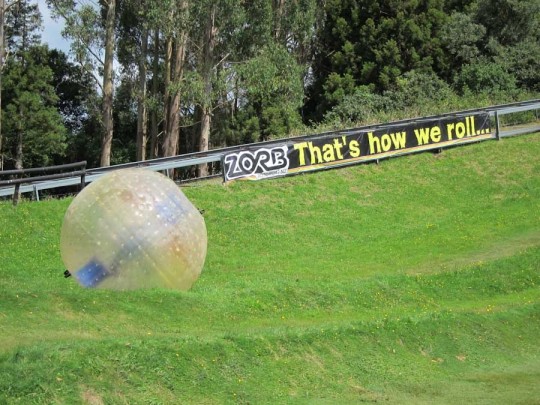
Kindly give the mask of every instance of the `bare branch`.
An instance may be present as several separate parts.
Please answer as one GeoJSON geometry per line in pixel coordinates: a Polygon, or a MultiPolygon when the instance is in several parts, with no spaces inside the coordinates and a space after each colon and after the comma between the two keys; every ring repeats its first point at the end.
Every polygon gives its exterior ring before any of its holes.
{"type": "Polygon", "coordinates": [[[220,65],[227,59],[230,54],[231,53],[227,53],[217,64],[215,64],[213,68],[215,69],[220,65]]]}
{"type": "Polygon", "coordinates": [[[4,8],[4,12],[7,12],[10,8],[16,4],[17,4],[17,1],[12,1],[14,2],[8,3],[6,4],[4,8]]]}

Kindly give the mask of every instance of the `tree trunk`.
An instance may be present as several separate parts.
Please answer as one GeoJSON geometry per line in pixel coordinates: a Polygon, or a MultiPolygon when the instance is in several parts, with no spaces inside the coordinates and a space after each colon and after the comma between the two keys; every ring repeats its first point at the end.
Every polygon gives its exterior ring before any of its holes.
{"type": "MultiPolygon", "coordinates": [[[[199,141],[199,151],[208,151],[209,143],[210,130],[211,120],[211,114],[208,107],[204,106],[201,112],[201,127],[199,141]]],[[[204,163],[199,165],[197,169],[197,177],[204,177],[208,175],[208,164],[204,163]]]]}
{"type": "Polygon", "coordinates": [[[274,39],[279,43],[281,38],[282,32],[282,19],[284,14],[285,4],[285,0],[274,0],[273,3],[275,23],[274,30],[274,39]]]}
{"type": "Polygon", "coordinates": [[[147,90],[147,71],[146,62],[149,34],[148,29],[144,29],[142,34],[141,53],[139,57],[139,88],[138,101],[137,124],[137,147],[136,158],[138,161],[142,161],[146,159],[147,131],[147,108],[146,104],[147,90]]]}
{"type": "MultiPolygon", "coordinates": [[[[17,139],[15,158],[15,162],[14,164],[15,170],[23,170],[23,145],[24,139],[23,124],[25,117],[25,113],[22,104],[19,104],[18,109],[18,113],[19,117],[18,121],[16,125],[17,139]]],[[[15,191],[13,197],[13,205],[17,205],[21,195],[20,190],[20,185],[15,185],[15,191]]],[[[21,67],[25,69],[26,62],[24,57],[25,45],[25,30],[23,30],[23,41],[22,50],[21,67]]]]}
{"type": "MultiPolygon", "coordinates": [[[[16,126],[17,130],[17,141],[16,148],[15,161],[14,166],[16,170],[23,170],[23,143],[24,137],[22,125],[22,122],[24,122],[24,113],[20,104],[18,110],[19,116],[19,121],[16,126]]],[[[20,199],[21,194],[20,189],[20,184],[16,184],[14,193],[12,201],[13,205],[17,205],[20,199]]]]}
{"type": "Polygon", "coordinates": [[[24,140],[22,123],[24,122],[24,113],[20,104],[18,110],[19,117],[19,121],[17,124],[17,141],[16,148],[15,161],[14,166],[16,170],[23,170],[23,140],[24,140]]]}
{"type": "MultiPolygon", "coordinates": [[[[158,93],[159,63],[159,44],[160,46],[159,30],[156,29],[154,33],[154,50],[153,61],[152,94],[153,98],[157,98],[158,93]]],[[[156,110],[155,105],[151,112],[151,118],[150,151],[150,158],[156,158],[158,155],[158,133],[159,129],[157,109],[156,110]]]]}
{"type": "MultiPolygon", "coordinates": [[[[180,122],[180,112],[181,100],[180,87],[183,76],[184,66],[188,36],[188,30],[186,26],[181,23],[174,36],[174,45],[171,38],[168,40],[167,47],[166,65],[165,82],[165,95],[164,99],[165,103],[163,156],[173,156],[178,154],[179,148],[180,122]]],[[[179,0],[178,5],[173,12],[173,20],[182,21],[187,21],[188,5],[188,0],[179,0]]]]}
{"type": "Polygon", "coordinates": [[[103,120],[103,130],[101,156],[100,166],[110,166],[112,142],[113,136],[113,72],[114,50],[114,42],[115,14],[116,0],[109,0],[107,4],[106,26],[104,72],[103,77],[103,108],[102,112],[103,120]]]}
{"type": "Polygon", "coordinates": [[[4,37],[5,15],[5,0],[0,0],[0,170],[3,170],[4,165],[3,144],[2,121],[2,82],[4,63],[4,43],[5,45],[4,37]]]}
{"type": "Polygon", "coordinates": [[[164,133],[162,150],[163,156],[167,156],[166,145],[169,141],[168,142],[169,132],[169,121],[171,98],[171,69],[172,63],[173,45],[173,41],[172,37],[168,37],[166,43],[166,48],[164,64],[164,79],[163,116],[163,133],[164,133]]]}
{"type": "Polygon", "coordinates": [[[23,168],[23,133],[21,128],[17,132],[17,138],[16,153],[14,166],[16,170],[22,170],[23,168]]]}
{"type": "MultiPolygon", "coordinates": [[[[205,94],[201,109],[201,119],[198,150],[202,152],[207,150],[208,152],[211,123],[212,88],[212,76],[214,60],[214,51],[217,33],[217,28],[215,25],[216,6],[214,5],[210,14],[205,32],[203,49],[202,64],[202,73],[203,77],[205,94]]],[[[198,177],[204,177],[208,175],[208,164],[199,164],[197,170],[198,177]]]]}
{"type": "Polygon", "coordinates": [[[167,130],[165,134],[164,149],[164,156],[173,156],[178,154],[179,146],[180,122],[180,106],[181,96],[180,91],[178,88],[182,80],[187,40],[187,32],[183,30],[180,34],[174,48],[174,61],[171,76],[171,84],[174,88],[173,92],[169,94],[169,102],[168,115],[166,119],[167,123],[167,130]]]}

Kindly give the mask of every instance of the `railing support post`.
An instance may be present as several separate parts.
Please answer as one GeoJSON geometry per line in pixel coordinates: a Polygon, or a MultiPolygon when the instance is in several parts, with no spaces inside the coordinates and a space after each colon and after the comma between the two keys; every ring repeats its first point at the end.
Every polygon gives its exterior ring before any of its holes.
{"type": "Polygon", "coordinates": [[[498,140],[500,140],[500,124],[499,115],[497,110],[495,110],[494,113],[496,129],[495,133],[497,141],[498,140]]]}
{"type": "Polygon", "coordinates": [[[33,190],[35,202],[36,201],[40,202],[39,191],[36,185],[33,185],[33,190]]]}
{"type": "Polygon", "coordinates": [[[14,192],[12,202],[13,202],[13,206],[17,206],[19,201],[20,195],[20,183],[18,183],[15,185],[14,192]]]}
{"type": "Polygon", "coordinates": [[[86,161],[85,164],[82,169],[81,178],[80,190],[82,191],[84,189],[86,181],[85,179],[86,173],[86,161]]]}

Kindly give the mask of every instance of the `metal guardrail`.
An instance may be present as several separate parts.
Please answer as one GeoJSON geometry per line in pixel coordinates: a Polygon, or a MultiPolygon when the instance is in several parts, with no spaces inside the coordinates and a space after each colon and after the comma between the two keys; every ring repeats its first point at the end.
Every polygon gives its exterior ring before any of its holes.
{"type": "MultiPolygon", "coordinates": [[[[431,120],[435,118],[461,116],[477,112],[488,112],[496,122],[496,134],[498,139],[540,131],[540,124],[536,123],[527,126],[511,127],[504,130],[500,124],[500,117],[505,115],[528,111],[540,110],[540,99],[526,101],[483,108],[466,110],[445,114],[402,120],[384,124],[377,124],[337,131],[330,131],[323,133],[286,138],[288,140],[295,140],[312,139],[333,134],[345,134],[355,131],[373,129],[381,127],[389,127],[431,120]]],[[[276,139],[268,141],[222,148],[204,152],[198,152],[170,157],[154,159],[86,170],[84,182],[88,183],[93,181],[110,171],[119,169],[144,167],[154,171],[161,171],[217,162],[220,162],[223,156],[229,153],[239,151],[246,147],[269,145],[283,142],[285,139],[276,139]]],[[[20,184],[20,193],[32,193],[39,198],[39,191],[49,189],[78,185],[81,181],[81,174],[74,174],[70,177],[55,179],[47,179],[42,177],[22,179],[29,184],[20,184]]],[[[0,182],[0,197],[13,195],[14,187],[3,187],[0,182]]]]}
{"type": "Polygon", "coordinates": [[[62,165],[34,168],[0,171],[0,178],[11,177],[5,180],[0,180],[0,187],[5,187],[1,191],[7,186],[14,186],[9,188],[12,192],[13,198],[13,204],[17,205],[21,191],[21,185],[26,184],[30,184],[37,200],[39,200],[39,194],[36,188],[36,184],[65,178],[71,180],[75,177],[79,179],[81,189],[85,187],[86,182],[85,178],[87,161],[80,162],[62,165]],[[36,174],[37,173],[54,173],[39,176],[25,177],[23,176],[36,174]]]}

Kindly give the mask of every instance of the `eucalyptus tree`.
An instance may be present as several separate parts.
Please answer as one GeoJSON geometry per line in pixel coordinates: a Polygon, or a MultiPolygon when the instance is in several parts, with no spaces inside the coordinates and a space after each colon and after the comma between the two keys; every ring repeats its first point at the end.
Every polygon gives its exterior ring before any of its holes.
{"type": "Polygon", "coordinates": [[[113,69],[115,41],[116,0],[101,0],[100,4],[105,14],[105,34],[104,45],[105,51],[103,65],[103,135],[102,141],[101,166],[110,166],[113,132],[113,93],[114,89],[113,76],[113,69]]]}
{"type": "Polygon", "coordinates": [[[285,47],[306,70],[311,61],[315,40],[316,28],[322,15],[320,11],[323,1],[311,0],[273,0],[273,29],[275,41],[285,47]]]}
{"type": "Polygon", "coordinates": [[[124,81],[129,78],[133,83],[137,112],[136,147],[136,157],[138,161],[146,159],[148,132],[148,54],[151,25],[146,15],[147,10],[152,4],[148,1],[132,1],[126,0],[119,3],[118,51],[118,59],[122,76],[124,81]]]}
{"type": "MultiPolygon", "coordinates": [[[[201,76],[203,92],[200,105],[200,130],[198,138],[198,145],[199,151],[207,151],[209,146],[213,96],[212,92],[213,88],[213,72],[215,68],[215,50],[222,21],[227,20],[228,14],[223,8],[219,9],[220,4],[216,1],[210,1],[203,10],[203,15],[207,18],[202,22],[200,30],[202,34],[200,48],[201,54],[199,60],[199,72],[201,76]]],[[[202,164],[198,166],[198,176],[201,177],[208,175],[208,169],[206,164],[202,164]]]]}
{"type": "Polygon", "coordinates": [[[116,0],[99,0],[98,4],[90,3],[84,0],[47,0],[55,16],[63,19],[65,24],[63,35],[71,40],[71,51],[79,65],[92,75],[102,94],[102,132],[100,166],[110,166],[114,124],[113,116],[114,76],[115,36],[117,20],[116,11],[116,0]]]}
{"type": "Polygon", "coordinates": [[[185,71],[185,57],[189,34],[190,2],[186,0],[166,0],[168,1],[157,2],[158,6],[152,8],[152,17],[155,23],[159,24],[164,42],[163,84],[164,88],[163,99],[163,137],[162,150],[164,156],[172,156],[177,154],[179,150],[181,104],[181,89],[185,71]]]}
{"type": "MultiPolygon", "coordinates": [[[[286,0],[270,2],[266,0],[243,2],[236,0],[202,0],[191,3],[189,33],[181,91],[183,95],[183,109],[193,115],[196,124],[190,129],[193,136],[195,150],[203,151],[208,150],[210,143],[216,144],[244,142],[282,135],[300,123],[299,111],[302,104],[302,87],[308,68],[310,47],[314,30],[313,24],[316,7],[316,0],[286,0]]],[[[198,175],[206,175],[207,166],[201,165],[198,169],[198,175]]]]}
{"type": "Polygon", "coordinates": [[[247,142],[286,135],[301,125],[300,112],[304,95],[304,84],[309,71],[311,48],[313,39],[317,2],[313,0],[275,0],[271,2],[264,0],[254,0],[243,4],[245,17],[236,52],[237,59],[233,65],[235,74],[234,101],[235,115],[231,114],[228,136],[232,142],[247,142]]]}
{"type": "MultiPolygon", "coordinates": [[[[211,133],[213,117],[216,110],[223,108],[223,103],[227,103],[228,84],[232,75],[231,62],[240,55],[237,51],[239,36],[245,23],[244,12],[241,2],[234,0],[201,0],[192,9],[193,22],[190,46],[188,50],[188,58],[192,72],[185,84],[190,90],[186,92],[192,96],[188,102],[193,102],[196,121],[195,146],[198,151],[207,151],[211,140],[211,133]]],[[[207,165],[198,165],[198,176],[204,176],[208,174],[207,165]]]]}

